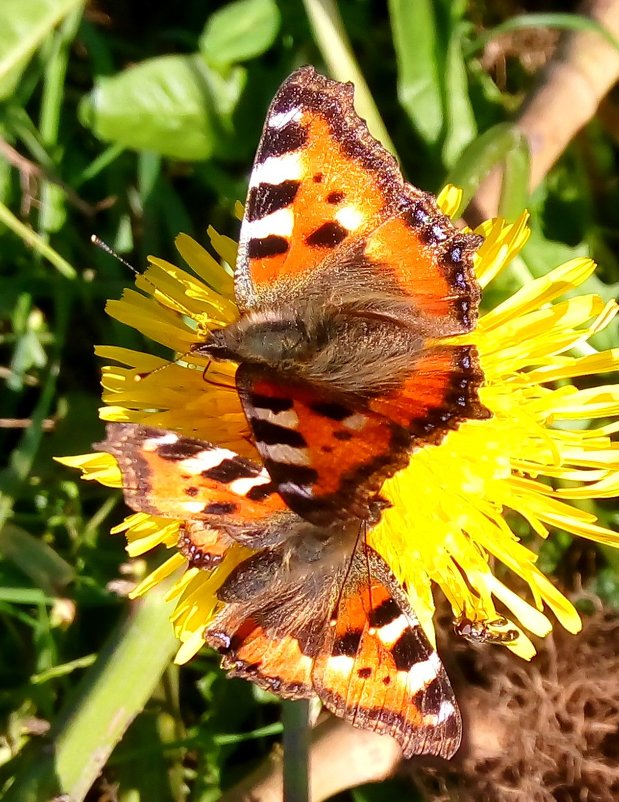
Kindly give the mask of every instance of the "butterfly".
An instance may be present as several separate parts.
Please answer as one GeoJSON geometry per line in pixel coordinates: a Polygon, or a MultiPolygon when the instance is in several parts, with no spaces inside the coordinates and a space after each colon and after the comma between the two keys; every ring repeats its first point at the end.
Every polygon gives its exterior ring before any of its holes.
{"type": "Polygon", "coordinates": [[[394,735],[406,756],[424,752],[450,758],[460,744],[461,724],[456,701],[441,661],[423,632],[405,594],[382,558],[365,541],[364,533],[379,520],[386,503],[379,494],[384,481],[406,465],[413,450],[435,445],[464,421],[489,416],[477,394],[483,378],[474,346],[449,340],[474,328],[480,296],[471,261],[481,238],[458,231],[438,209],[434,197],[405,183],[394,158],[374,139],[354,110],[352,85],[329,80],[304,66],[283,82],[268,111],[250,179],[235,274],[238,321],[206,335],[192,350],[209,359],[237,362],[236,386],[262,465],[210,443],[143,426],[112,423],[100,448],[118,458],[127,503],[133,509],[182,520],[179,547],[192,565],[208,569],[220,564],[230,547],[237,542],[254,550],[225,580],[217,594],[223,606],[205,629],[205,640],[220,652],[225,669],[289,698],[318,695],[329,709],[358,726],[394,735]]]}

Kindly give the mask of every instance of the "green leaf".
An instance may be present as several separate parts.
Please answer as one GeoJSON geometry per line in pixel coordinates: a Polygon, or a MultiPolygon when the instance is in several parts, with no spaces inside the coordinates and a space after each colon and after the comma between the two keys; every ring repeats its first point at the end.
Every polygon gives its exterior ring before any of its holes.
{"type": "Polygon", "coordinates": [[[200,39],[200,50],[207,62],[214,65],[227,65],[248,60],[264,53],[274,42],[280,27],[280,12],[274,0],[239,0],[230,3],[212,14],[207,23],[200,39]]]}
{"type": "Polygon", "coordinates": [[[444,69],[444,96],[445,136],[442,149],[443,162],[448,168],[452,165],[471,141],[475,138],[477,131],[475,116],[469,95],[468,78],[462,48],[461,26],[464,9],[462,2],[454,3],[448,0],[443,12],[448,18],[448,29],[446,33],[448,37],[444,69]]]}
{"type": "Polygon", "coordinates": [[[443,79],[433,0],[389,0],[389,8],[393,37],[398,67],[398,99],[420,136],[429,144],[437,143],[442,135],[444,123],[442,89],[443,79]]]}
{"type": "Polygon", "coordinates": [[[38,46],[45,40],[56,25],[67,15],[84,4],[83,0],[27,0],[4,0],[0,5],[0,101],[10,97],[17,86],[24,70],[38,46]]]}
{"type": "MultiPolygon", "coordinates": [[[[524,136],[514,125],[507,123],[500,123],[487,130],[468,145],[462,153],[445,181],[459,187],[463,190],[461,209],[466,208],[482,181],[495,166],[504,161],[515,151],[522,152],[524,136]]],[[[519,171],[523,169],[523,158],[521,154],[519,171]]]]}
{"type": "Polygon", "coordinates": [[[414,127],[428,146],[439,148],[445,163],[450,166],[475,135],[477,130],[468,90],[468,80],[462,51],[461,32],[463,4],[444,0],[437,2],[430,0],[390,0],[389,6],[392,30],[398,65],[398,97],[414,127]]]}
{"type": "Polygon", "coordinates": [[[101,139],[107,142],[113,142],[134,150],[150,150],[165,156],[186,160],[200,160],[227,153],[232,126],[231,117],[244,87],[246,75],[243,68],[235,67],[224,77],[204,63],[199,56],[178,56],[174,55],[150,59],[109,78],[101,78],[93,91],[82,100],[79,111],[82,123],[101,139]]]}

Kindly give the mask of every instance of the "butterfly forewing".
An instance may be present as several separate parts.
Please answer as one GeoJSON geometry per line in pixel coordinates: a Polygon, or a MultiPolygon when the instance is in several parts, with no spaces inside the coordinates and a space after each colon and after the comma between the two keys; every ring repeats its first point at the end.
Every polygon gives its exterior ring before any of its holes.
{"type": "Polygon", "coordinates": [[[279,282],[296,281],[309,275],[333,250],[374,227],[392,202],[402,181],[396,162],[369,134],[366,126],[354,112],[352,85],[330,81],[306,66],[291,75],[281,86],[270,107],[254,164],[241,234],[239,258],[235,279],[237,300],[242,309],[260,306],[267,297],[276,297],[279,282]]]}

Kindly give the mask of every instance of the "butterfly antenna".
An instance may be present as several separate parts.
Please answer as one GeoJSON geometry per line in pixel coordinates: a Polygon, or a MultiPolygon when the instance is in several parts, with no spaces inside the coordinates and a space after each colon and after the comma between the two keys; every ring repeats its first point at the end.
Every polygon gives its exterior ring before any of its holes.
{"type": "MultiPolygon", "coordinates": [[[[159,289],[155,285],[146,278],[145,275],[136,268],[129,262],[120,255],[115,250],[99,237],[93,234],[90,239],[93,245],[113,257],[130,271],[134,276],[144,278],[155,290],[159,289]]],[[[167,363],[152,370],[135,374],[134,381],[138,382],[169,367],[171,363],[167,363]]],[[[181,359],[189,354],[185,354],[178,357],[181,359]]]]}
{"type": "MultiPolygon", "coordinates": [[[[90,239],[94,245],[109,255],[113,257],[123,265],[129,269],[134,276],[143,278],[157,292],[161,294],[176,306],[175,300],[171,296],[167,295],[141,272],[119,254],[110,246],[98,236],[93,234],[90,239]]],[[[170,367],[171,364],[176,364],[190,356],[193,352],[189,350],[180,355],[171,362],[159,366],[150,371],[143,372],[136,374],[134,378],[137,382],[141,381],[170,367]]],[[[203,377],[209,384],[220,387],[226,388],[230,388],[231,385],[216,382],[210,379],[206,379],[206,375],[212,363],[210,359],[203,372],[203,377]]]]}
{"type": "Polygon", "coordinates": [[[127,268],[136,276],[143,276],[143,274],[115,251],[115,250],[96,235],[91,235],[91,242],[97,247],[113,257],[127,268]]]}

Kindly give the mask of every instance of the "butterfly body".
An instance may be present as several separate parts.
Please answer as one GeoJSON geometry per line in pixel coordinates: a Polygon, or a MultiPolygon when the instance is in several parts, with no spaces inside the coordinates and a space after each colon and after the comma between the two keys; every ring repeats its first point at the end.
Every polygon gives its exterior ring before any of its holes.
{"type": "Polygon", "coordinates": [[[244,365],[253,365],[281,378],[282,382],[288,380],[303,382],[319,387],[325,393],[349,400],[352,405],[361,406],[373,396],[397,387],[401,376],[409,374],[411,362],[422,347],[424,341],[415,329],[388,315],[388,309],[378,312],[379,298],[368,298],[345,304],[313,300],[290,308],[278,307],[247,313],[239,322],[210,334],[205,341],[194,348],[196,352],[220,359],[229,359],[244,365]]]}

